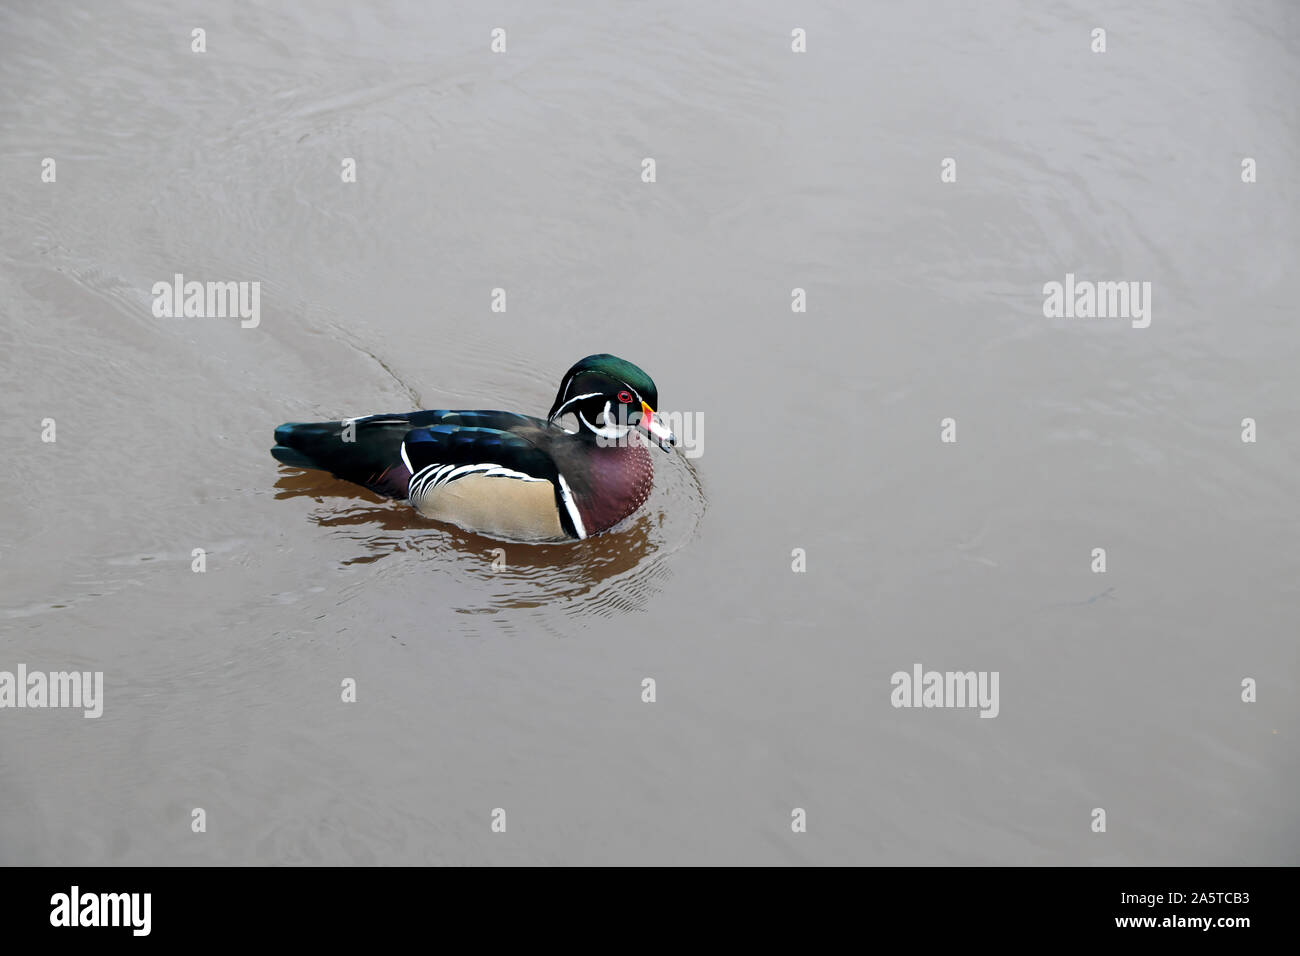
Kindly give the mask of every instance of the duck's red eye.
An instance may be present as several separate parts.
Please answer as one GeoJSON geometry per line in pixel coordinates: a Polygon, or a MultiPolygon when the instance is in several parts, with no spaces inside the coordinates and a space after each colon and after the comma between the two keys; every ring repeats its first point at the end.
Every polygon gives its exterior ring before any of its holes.
{"type": "Polygon", "coordinates": [[[625,404],[631,404],[633,400],[632,395],[627,391],[621,391],[617,397],[619,402],[625,404]]]}

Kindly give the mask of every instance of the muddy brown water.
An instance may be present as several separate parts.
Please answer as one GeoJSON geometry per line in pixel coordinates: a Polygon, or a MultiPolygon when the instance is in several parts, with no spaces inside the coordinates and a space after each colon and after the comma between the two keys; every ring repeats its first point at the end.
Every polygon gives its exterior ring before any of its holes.
{"type": "Polygon", "coordinates": [[[0,709],[0,863],[1297,863],[1297,331],[1295,305],[1300,20],[1293,4],[989,4],[651,5],[300,4],[230,8],[129,0],[106,13],[58,0],[0,10],[0,375],[6,387],[0,465],[0,667],[104,672],[104,713],[0,709]],[[701,455],[661,457],[653,499],[625,528],[577,546],[504,546],[506,569],[492,570],[497,542],[428,521],[327,477],[280,468],[267,453],[277,423],[427,407],[505,408],[544,415],[565,368],[595,350],[624,355],[655,377],[664,409],[701,416],[701,455]],[[1000,672],[1000,713],[892,708],[890,677],[913,667],[1000,672]],[[1151,323],[1044,317],[1042,285],[1065,277],[1152,282],[1151,323]],[[154,317],[152,287],[179,273],[198,281],[260,282],[260,320],[154,317]],[[1107,53],[1088,49],[1096,26],[1108,29],[1107,53]],[[790,52],[793,28],[807,30],[808,53],[790,52]],[[507,53],[488,49],[496,26],[507,28],[507,53]],[[1242,703],[1242,679],[1258,680],[1258,702],[1242,703]],[[205,28],[207,53],[190,52],[192,28],[205,28]],[[956,158],[957,182],[939,181],[943,158],[956,158]],[[1242,158],[1257,160],[1258,182],[1242,183],[1242,158]],[[1108,811],[1107,833],[1090,832],[1095,807],[1108,811]],[[793,808],[807,810],[807,833],[791,832],[793,808]]]}

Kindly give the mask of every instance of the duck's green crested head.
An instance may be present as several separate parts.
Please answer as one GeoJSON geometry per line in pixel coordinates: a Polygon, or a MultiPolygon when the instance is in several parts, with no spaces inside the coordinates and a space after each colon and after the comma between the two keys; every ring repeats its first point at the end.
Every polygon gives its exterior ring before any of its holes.
{"type": "Polygon", "coordinates": [[[553,422],[565,415],[577,415],[581,432],[591,436],[615,439],[625,437],[629,428],[639,428],[666,449],[676,441],[671,433],[655,416],[658,400],[657,387],[648,374],[632,363],[607,352],[586,356],[571,367],[561,381],[555,401],[548,415],[548,421],[553,422]]]}

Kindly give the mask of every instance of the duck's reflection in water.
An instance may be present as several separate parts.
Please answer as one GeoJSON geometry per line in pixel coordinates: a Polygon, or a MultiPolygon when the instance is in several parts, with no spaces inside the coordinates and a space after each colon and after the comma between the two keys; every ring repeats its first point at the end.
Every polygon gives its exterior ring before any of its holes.
{"type": "Polygon", "coordinates": [[[362,545],[365,552],[345,561],[344,565],[368,564],[395,554],[417,554],[465,584],[463,613],[491,613],[502,609],[558,606],[567,613],[600,615],[643,607],[666,571],[657,557],[664,536],[655,494],[643,509],[615,529],[582,541],[540,544],[502,541],[421,517],[404,502],[389,501],[351,483],[338,480],[322,472],[283,468],[276,485],[276,498],[310,497],[320,505],[310,516],[315,523],[362,545]],[[325,499],[347,499],[351,504],[340,508],[325,499]]]}

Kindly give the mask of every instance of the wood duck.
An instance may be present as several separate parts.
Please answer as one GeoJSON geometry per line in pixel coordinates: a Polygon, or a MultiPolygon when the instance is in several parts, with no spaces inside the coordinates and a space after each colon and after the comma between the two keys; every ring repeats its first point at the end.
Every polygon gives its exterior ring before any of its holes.
{"type": "Polygon", "coordinates": [[[677,440],[656,415],[657,389],[651,378],[637,366],[607,353],[585,357],[567,370],[546,420],[512,412],[479,410],[431,410],[316,423],[288,423],[277,427],[272,455],[287,466],[323,470],[393,499],[408,499],[420,514],[487,535],[525,541],[581,539],[606,531],[637,510],[648,499],[654,474],[645,434],[667,452],[677,440]],[[559,420],[572,413],[579,426],[572,432],[559,427],[559,420]]]}

